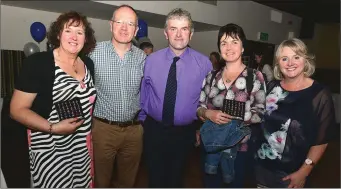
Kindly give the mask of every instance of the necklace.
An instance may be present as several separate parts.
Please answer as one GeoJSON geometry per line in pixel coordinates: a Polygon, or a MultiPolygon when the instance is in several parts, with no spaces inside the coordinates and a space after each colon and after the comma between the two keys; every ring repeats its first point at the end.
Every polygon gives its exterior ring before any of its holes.
{"type": "MultiPolygon", "coordinates": [[[[224,81],[226,81],[226,83],[230,83],[232,80],[228,78],[224,81]]],[[[227,67],[225,65],[225,69],[227,72],[227,67]]]]}
{"type": "Polygon", "coordinates": [[[73,69],[76,74],[78,74],[77,67],[76,66],[78,62],[77,59],[78,59],[77,57],[73,64],[73,69]]]}
{"type": "MultiPolygon", "coordinates": [[[[225,81],[227,82],[225,83],[228,83],[232,82],[232,80],[228,78],[227,77],[225,81]]],[[[225,67],[224,69],[227,71],[228,70],[226,66],[225,67]]],[[[245,68],[244,66],[243,69],[245,68]]]]}

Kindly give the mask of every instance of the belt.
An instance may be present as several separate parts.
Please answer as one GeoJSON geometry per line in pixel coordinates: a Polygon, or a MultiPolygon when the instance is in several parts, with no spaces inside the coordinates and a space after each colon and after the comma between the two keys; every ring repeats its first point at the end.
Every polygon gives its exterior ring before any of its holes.
{"type": "Polygon", "coordinates": [[[112,125],[116,125],[120,127],[126,127],[134,125],[136,125],[140,124],[140,121],[136,120],[132,120],[124,122],[111,121],[103,118],[95,117],[94,118],[102,122],[112,125]]]}

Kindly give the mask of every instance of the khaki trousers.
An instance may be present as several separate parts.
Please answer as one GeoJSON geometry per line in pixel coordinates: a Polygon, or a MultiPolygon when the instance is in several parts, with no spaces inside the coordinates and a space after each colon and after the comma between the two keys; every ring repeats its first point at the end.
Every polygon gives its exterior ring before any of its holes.
{"type": "Polygon", "coordinates": [[[134,125],[126,127],[120,127],[116,125],[112,125],[102,122],[95,118],[93,118],[93,128],[92,133],[94,157],[95,183],[95,187],[103,188],[114,187],[127,187],[131,188],[134,186],[135,180],[138,170],[143,144],[143,129],[141,125],[134,125]]]}

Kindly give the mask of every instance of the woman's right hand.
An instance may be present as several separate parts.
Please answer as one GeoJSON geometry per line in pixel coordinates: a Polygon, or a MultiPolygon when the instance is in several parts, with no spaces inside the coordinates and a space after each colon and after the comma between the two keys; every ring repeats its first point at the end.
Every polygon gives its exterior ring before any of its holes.
{"type": "Polygon", "coordinates": [[[217,124],[225,124],[231,121],[232,117],[233,116],[227,115],[229,114],[224,113],[220,110],[207,110],[205,113],[206,117],[209,119],[213,122],[217,124]]]}
{"type": "Polygon", "coordinates": [[[70,118],[61,121],[57,123],[52,125],[52,128],[51,133],[54,134],[65,135],[74,133],[77,129],[77,128],[83,124],[84,120],[85,119],[83,119],[79,120],[80,118],[70,118]]]}

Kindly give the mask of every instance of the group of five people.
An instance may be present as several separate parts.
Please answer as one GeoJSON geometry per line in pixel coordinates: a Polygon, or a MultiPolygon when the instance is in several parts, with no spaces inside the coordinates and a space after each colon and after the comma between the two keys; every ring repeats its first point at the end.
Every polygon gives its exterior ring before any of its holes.
{"type": "MultiPolygon", "coordinates": [[[[334,121],[333,106],[330,93],[325,87],[309,78],[314,71],[314,65],[303,42],[297,39],[292,39],[282,42],[276,52],[274,75],[277,79],[270,88],[266,87],[262,72],[248,68],[242,63],[243,45],[246,39],[243,29],[235,24],[227,24],[219,29],[217,45],[225,64],[212,71],[213,67],[208,57],[188,47],[194,31],[193,22],[189,12],[180,8],[173,9],[167,16],[165,24],[164,34],[170,45],[147,56],[142,50],[131,44],[138,30],[138,17],[136,11],[128,5],[122,5],[115,10],[110,21],[111,40],[96,43],[94,31],[85,16],[73,11],[62,14],[51,25],[48,35],[48,41],[56,47],[53,51],[37,53],[26,59],[17,81],[11,102],[10,111],[12,118],[28,127],[29,153],[31,173],[34,187],[54,188],[89,187],[133,187],[138,170],[142,152],[147,166],[149,187],[183,187],[184,173],[190,150],[194,143],[201,144],[203,150],[202,158],[208,160],[212,154],[206,152],[204,138],[200,137],[203,132],[198,132],[198,118],[211,125],[233,125],[238,129],[258,127],[265,131],[255,137],[251,131],[231,145],[236,151],[233,158],[232,179],[228,179],[221,164],[217,164],[217,173],[206,172],[207,161],[203,163],[205,187],[219,187],[225,182],[232,182],[235,187],[243,187],[244,178],[249,146],[253,146],[253,150],[256,157],[254,162],[256,179],[259,186],[303,187],[313,167],[321,157],[330,139],[334,121]],[[246,108],[241,121],[221,110],[225,100],[243,102],[246,108]],[[81,116],[64,118],[61,114],[70,110],[74,100],[80,106],[81,116]],[[257,146],[251,143],[253,137],[257,139],[257,146]]],[[[225,148],[224,153],[232,148],[225,148]]]]}

